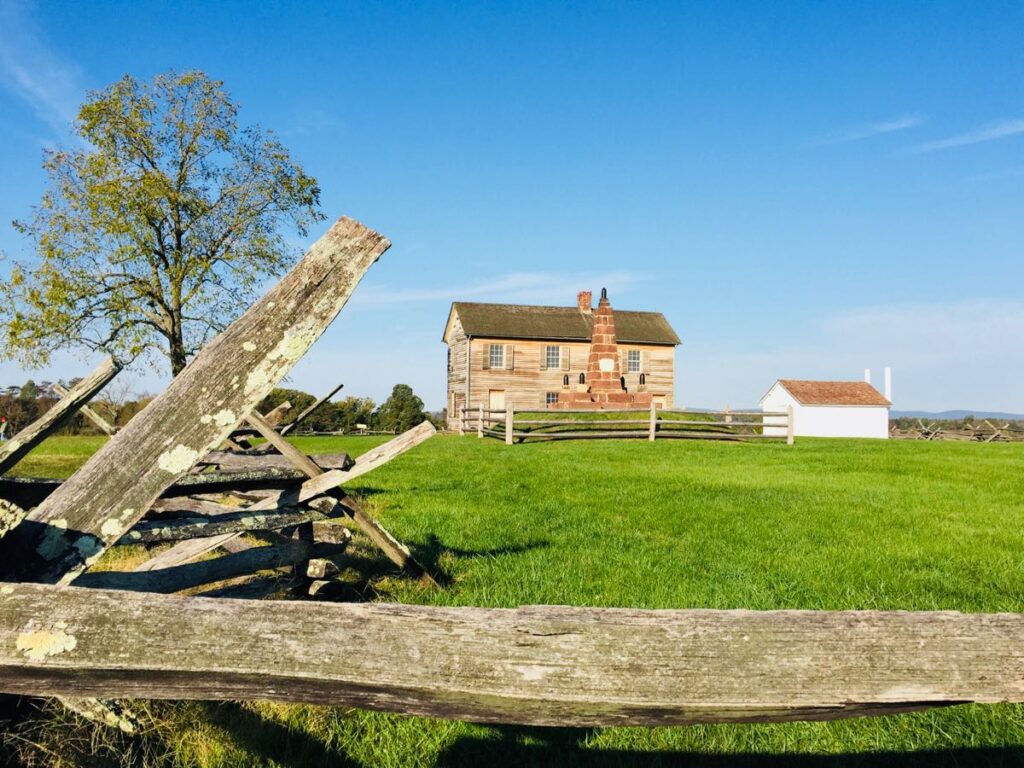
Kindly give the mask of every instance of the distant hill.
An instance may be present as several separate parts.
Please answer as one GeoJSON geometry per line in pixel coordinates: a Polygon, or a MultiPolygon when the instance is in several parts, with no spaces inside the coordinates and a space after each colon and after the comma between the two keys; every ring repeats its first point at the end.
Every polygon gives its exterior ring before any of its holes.
{"type": "Polygon", "coordinates": [[[960,420],[969,415],[981,419],[1024,420],[1024,414],[990,411],[961,409],[938,412],[914,411],[898,411],[894,410],[890,412],[891,418],[926,418],[942,420],[960,420]]]}

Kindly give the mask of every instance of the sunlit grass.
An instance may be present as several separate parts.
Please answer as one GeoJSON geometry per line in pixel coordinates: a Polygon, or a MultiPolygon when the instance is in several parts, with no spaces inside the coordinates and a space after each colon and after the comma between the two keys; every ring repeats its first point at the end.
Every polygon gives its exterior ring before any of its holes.
{"type": "MultiPolygon", "coordinates": [[[[498,440],[439,436],[348,487],[426,564],[444,571],[452,583],[442,592],[428,592],[396,575],[382,559],[365,595],[378,599],[444,605],[513,606],[538,603],[655,608],[945,609],[1024,612],[1024,445],[822,440],[798,440],[795,446],[773,443],[598,441],[505,445],[498,440]]],[[[925,713],[822,723],[587,730],[496,728],[368,712],[275,704],[159,705],[158,728],[149,738],[169,749],[146,748],[147,761],[195,765],[331,765],[628,764],[684,756],[688,763],[730,765],[744,755],[774,755],[783,766],[797,754],[821,756],[814,764],[887,764],[1019,764],[1024,754],[1024,708],[1010,705],[954,707],[925,713]]],[[[97,438],[64,438],[44,444],[19,469],[75,465],[100,443],[97,438]]],[[[386,440],[381,437],[295,438],[305,452],[361,451],[386,440]]]]}

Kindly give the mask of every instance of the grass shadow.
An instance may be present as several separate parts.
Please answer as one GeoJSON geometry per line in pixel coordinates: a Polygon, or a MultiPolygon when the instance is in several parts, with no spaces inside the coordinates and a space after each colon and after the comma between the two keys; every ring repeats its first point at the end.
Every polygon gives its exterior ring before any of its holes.
{"type": "Polygon", "coordinates": [[[233,702],[202,702],[201,707],[208,722],[224,730],[239,746],[260,757],[266,764],[291,768],[302,768],[309,766],[340,768],[360,768],[364,764],[352,759],[345,753],[330,749],[321,741],[297,728],[290,728],[261,716],[245,707],[233,702]]]}
{"type": "Polygon", "coordinates": [[[491,768],[503,766],[583,766],[599,768],[628,768],[632,766],[686,766],[690,768],[853,768],[942,768],[1024,766],[1024,747],[980,748],[960,748],[945,750],[896,751],[838,754],[789,754],[709,753],[588,748],[585,743],[593,729],[496,726],[499,738],[477,737],[461,737],[438,757],[437,765],[452,767],[487,765],[491,768]]]}
{"type": "MultiPolygon", "coordinates": [[[[336,560],[344,563],[347,589],[331,597],[331,601],[350,602],[360,602],[388,598],[376,586],[381,580],[398,575],[396,567],[381,551],[368,542],[360,541],[358,546],[353,546],[336,560]]],[[[513,555],[549,546],[549,541],[543,540],[477,550],[447,546],[436,534],[428,534],[426,541],[408,544],[412,555],[433,577],[442,588],[453,585],[453,579],[444,566],[444,561],[450,558],[463,559],[497,557],[513,555]]]]}

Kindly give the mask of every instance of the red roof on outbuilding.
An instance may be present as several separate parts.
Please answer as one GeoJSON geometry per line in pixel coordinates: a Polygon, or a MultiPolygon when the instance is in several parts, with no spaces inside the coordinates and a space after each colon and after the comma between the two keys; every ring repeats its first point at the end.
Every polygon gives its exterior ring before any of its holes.
{"type": "Polygon", "coordinates": [[[867,406],[890,406],[891,402],[869,383],[861,381],[816,381],[783,379],[778,382],[799,402],[804,405],[844,405],[867,406]]]}

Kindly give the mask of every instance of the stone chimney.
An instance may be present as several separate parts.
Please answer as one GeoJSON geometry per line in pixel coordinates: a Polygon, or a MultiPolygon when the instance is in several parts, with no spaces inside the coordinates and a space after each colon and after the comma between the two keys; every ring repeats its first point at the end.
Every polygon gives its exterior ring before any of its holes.
{"type": "Polygon", "coordinates": [[[580,312],[589,313],[592,309],[592,293],[589,291],[580,291],[577,295],[577,304],[580,312]]]}
{"type": "Polygon", "coordinates": [[[601,296],[598,307],[593,314],[593,328],[586,380],[592,394],[605,394],[613,392],[622,392],[621,375],[613,310],[607,297],[607,289],[602,289],[601,296]]]}

